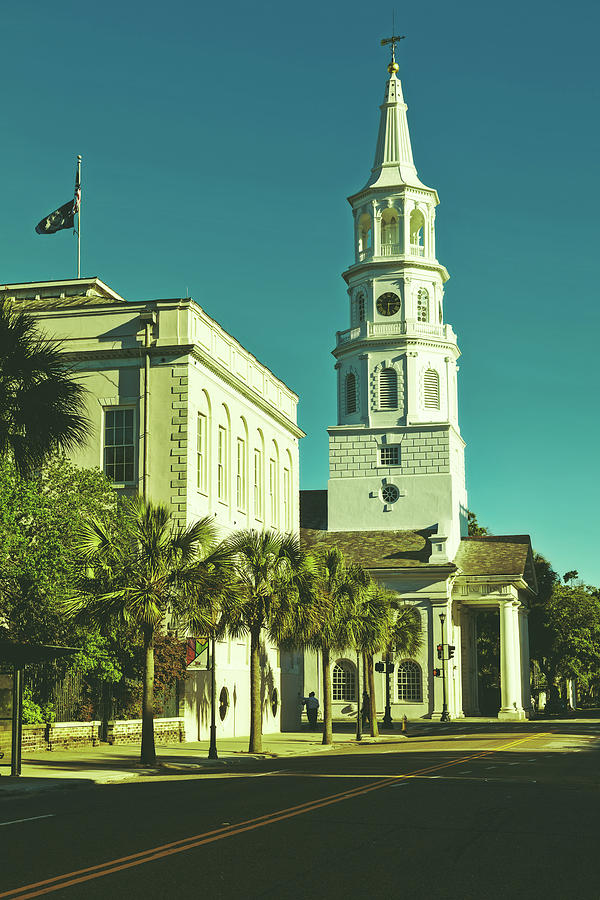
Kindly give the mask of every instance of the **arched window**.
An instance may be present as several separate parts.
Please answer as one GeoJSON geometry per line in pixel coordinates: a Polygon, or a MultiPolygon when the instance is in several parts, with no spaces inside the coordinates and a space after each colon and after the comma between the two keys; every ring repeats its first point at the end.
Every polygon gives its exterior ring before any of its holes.
{"type": "Polygon", "coordinates": [[[333,668],[332,675],[332,700],[337,701],[352,702],[356,700],[356,673],[355,666],[350,662],[346,660],[338,660],[333,668]]]}
{"type": "Polygon", "coordinates": [[[379,406],[383,409],[394,409],[398,407],[397,372],[392,368],[386,368],[381,370],[379,377],[379,406]]]}
{"type": "Polygon", "coordinates": [[[399,664],[397,672],[398,700],[402,702],[422,702],[422,675],[420,666],[415,662],[411,660],[406,660],[399,664]]]}
{"type": "Polygon", "coordinates": [[[360,253],[366,252],[367,250],[371,249],[372,243],[372,235],[371,218],[368,213],[364,213],[359,217],[358,228],[358,248],[360,253]]]}
{"type": "Polygon", "coordinates": [[[396,255],[399,251],[399,216],[398,211],[394,208],[388,208],[383,211],[381,219],[381,241],[382,255],[396,255]]]}
{"type": "Polygon", "coordinates": [[[424,395],[424,407],[431,408],[440,409],[440,404],[439,375],[434,369],[428,369],[424,375],[423,391],[424,395]]]}
{"type": "Polygon", "coordinates": [[[417,320],[420,322],[429,322],[429,296],[428,291],[424,288],[420,288],[417,293],[417,320]]]}
{"type": "Polygon", "coordinates": [[[357,406],[356,402],[357,398],[356,393],[356,377],[354,373],[351,372],[346,375],[345,384],[346,414],[350,414],[355,413],[357,406]]]}
{"type": "Polygon", "coordinates": [[[411,212],[410,219],[410,236],[411,254],[419,256],[424,256],[424,245],[425,221],[422,211],[415,209],[411,212]]]}

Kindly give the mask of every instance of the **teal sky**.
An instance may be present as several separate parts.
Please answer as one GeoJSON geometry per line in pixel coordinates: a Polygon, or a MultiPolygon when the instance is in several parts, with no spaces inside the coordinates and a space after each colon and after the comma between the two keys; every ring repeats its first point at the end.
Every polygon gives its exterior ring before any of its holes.
{"type": "MultiPolygon", "coordinates": [[[[75,277],[75,240],[69,232],[39,237],[33,230],[38,220],[72,196],[76,154],[83,154],[82,275],[97,275],[130,300],[191,295],[221,324],[300,395],[302,487],[325,487],[328,473],[326,425],[335,424],[334,335],[348,326],[346,287],[340,274],[352,260],[352,220],[346,197],[364,184],[372,163],[388,58],[378,42],[391,30],[391,4],[350,0],[210,4],[179,0],[169,3],[106,0],[101,4],[22,2],[3,10],[0,170],[0,283],[75,277]]],[[[591,2],[504,2],[433,0],[396,9],[397,30],[407,35],[398,54],[416,164],[422,181],[438,189],[437,255],[450,271],[444,308],[461,345],[460,417],[467,448],[468,505],[494,533],[527,533],[560,573],[576,568],[587,582],[600,584],[599,511],[598,221],[599,93],[597,64],[600,6],[591,2]]]]}

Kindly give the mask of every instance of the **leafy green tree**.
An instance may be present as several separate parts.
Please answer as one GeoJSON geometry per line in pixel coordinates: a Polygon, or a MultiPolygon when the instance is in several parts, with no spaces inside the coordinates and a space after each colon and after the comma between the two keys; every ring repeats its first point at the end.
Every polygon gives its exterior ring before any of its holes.
{"type": "Polygon", "coordinates": [[[468,509],[467,513],[468,523],[468,536],[478,536],[490,534],[487,528],[479,525],[476,514],[468,509]]]}
{"type": "Polygon", "coordinates": [[[72,450],[84,441],[88,430],[88,423],[84,411],[86,393],[84,387],[74,379],[74,372],[64,360],[59,343],[42,337],[38,332],[34,320],[24,312],[15,310],[13,303],[5,299],[0,301],[0,457],[11,455],[18,471],[24,477],[30,476],[55,452],[72,450]]]}
{"type": "Polygon", "coordinates": [[[228,597],[222,605],[223,619],[230,634],[235,637],[250,634],[250,729],[249,752],[262,752],[262,719],[260,653],[262,636],[279,645],[297,628],[297,619],[301,615],[307,629],[310,625],[314,561],[301,549],[298,539],[293,536],[283,536],[273,531],[244,530],[236,533],[225,542],[226,551],[233,555],[239,588],[237,597],[228,597]]]}
{"type": "Polygon", "coordinates": [[[94,516],[112,521],[115,528],[119,527],[119,501],[112,487],[100,470],[77,469],[61,457],[52,458],[34,478],[22,479],[9,457],[1,457],[0,462],[0,617],[12,638],[37,642],[81,647],[81,653],[69,659],[32,668],[27,674],[33,689],[32,702],[43,706],[49,702],[56,682],[70,670],[79,668],[86,678],[89,672],[100,678],[120,670],[122,635],[114,631],[104,637],[65,619],[62,603],[71,595],[73,586],[80,574],[80,563],[74,544],[75,535],[85,521],[94,516]]]}
{"type": "Polygon", "coordinates": [[[170,613],[182,624],[192,620],[195,625],[211,621],[211,608],[227,589],[230,557],[218,542],[213,519],[206,517],[185,528],[176,523],[167,507],[136,496],[126,502],[123,530],[115,531],[97,518],[82,526],[77,537],[77,546],[82,560],[91,571],[79,581],[79,592],[67,605],[68,612],[82,622],[106,626],[115,622],[134,627],[140,634],[143,645],[144,672],[143,681],[141,762],[152,766],[156,759],[154,735],[155,634],[170,613]]]}
{"type": "Polygon", "coordinates": [[[557,578],[545,603],[536,603],[530,613],[531,641],[531,655],[538,663],[545,677],[548,692],[547,711],[556,712],[562,708],[559,685],[562,678],[575,678],[586,682],[592,673],[600,670],[600,597],[597,590],[584,585],[563,585],[557,578]]]}

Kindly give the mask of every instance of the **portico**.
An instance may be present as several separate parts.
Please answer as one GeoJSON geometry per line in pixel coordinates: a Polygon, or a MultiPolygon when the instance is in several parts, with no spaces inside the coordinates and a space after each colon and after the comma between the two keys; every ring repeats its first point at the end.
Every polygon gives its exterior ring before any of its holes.
{"type": "Polygon", "coordinates": [[[478,647],[478,614],[482,612],[497,612],[499,639],[499,656],[501,697],[498,719],[519,720],[529,717],[531,708],[529,669],[529,646],[528,623],[529,599],[536,591],[535,574],[530,544],[528,536],[494,536],[487,535],[463,539],[456,560],[459,570],[453,591],[455,615],[460,622],[463,699],[463,711],[466,716],[480,715],[478,647]]]}

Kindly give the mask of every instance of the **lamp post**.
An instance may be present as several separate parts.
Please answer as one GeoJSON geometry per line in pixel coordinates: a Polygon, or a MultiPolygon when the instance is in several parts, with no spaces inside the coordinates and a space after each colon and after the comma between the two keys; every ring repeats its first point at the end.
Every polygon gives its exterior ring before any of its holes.
{"type": "Polygon", "coordinates": [[[445,645],[444,642],[444,625],[446,617],[444,613],[441,613],[439,617],[441,624],[442,663],[442,674],[443,696],[443,706],[440,722],[446,722],[450,721],[450,717],[447,706],[446,681],[446,662],[444,650],[445,645]]]}
{"type": "Polygon", "coordinates": [[[210,730],[210,743],[208,755],[208,759],[218,759],[218,755],[216,737],[216,683],[215,660],[216,644],[214,634],[211,637],[211,666],[210,713],[211,717],[210,730]]]}
{"type": "Polygon", "coordinates": [[[360,653],[357,651],[357,682],[356,686],[357,690],[357,709],[356,732],[356,741],[362,741],[361,724],[361,694],[360,671],[360,653]]]}
{"type": "Polygon", "coordinates": [[[391,656],[388,648],[386,653],[385,664],[385,687],[386,695],[384,715],[381,726],[392,730],[393,726],[391,711],[390,682],[390,676],[391,656]]]}

